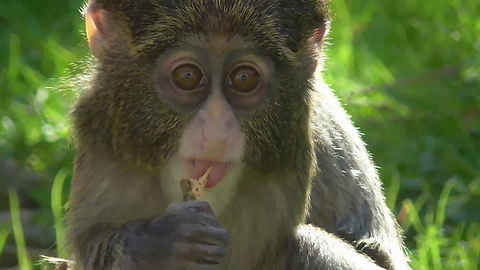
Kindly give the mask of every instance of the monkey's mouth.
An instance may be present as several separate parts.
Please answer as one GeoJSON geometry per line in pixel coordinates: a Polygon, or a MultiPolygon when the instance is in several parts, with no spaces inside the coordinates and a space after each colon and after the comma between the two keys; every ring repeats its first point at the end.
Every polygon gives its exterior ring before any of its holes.
{"type": "Polygon", "coordinates": [[[188,177],[197,179],[204,175],[210,166],[212,168],[209,174],[207,179],[206,188],[213,188],[227,175],[231,168],[231,164],[228,162],[211,161],[207,160],[195,159],[190,159],[188,162],[187,169],[188,177]]]}

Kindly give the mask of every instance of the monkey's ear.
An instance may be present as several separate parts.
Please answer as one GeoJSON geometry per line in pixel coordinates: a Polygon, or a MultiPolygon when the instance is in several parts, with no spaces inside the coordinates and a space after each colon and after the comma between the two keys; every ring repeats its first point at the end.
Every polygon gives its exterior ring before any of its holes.
{"type": "Polygon", "coordinates": [[[309,39],[309,43],[315,47],[319,50],[322,50],[323,48],[324,43],[325,39],[328,34],[329,29],[329,25],[330,24],[326,23],[316,29],[313,34],[309,39]]]}
{"type": "Polygon", "coordinates": [[[85,20],[87,37],[89,45],[93,55],[97,58],[101,58],[105,50],[108,48],[110,41],[117,37],[118,37],[119,32],[116,26],[108,12],[104,10],[96,3],[90,1],[90,3],[86,10],[85,15],[85,20]]]}

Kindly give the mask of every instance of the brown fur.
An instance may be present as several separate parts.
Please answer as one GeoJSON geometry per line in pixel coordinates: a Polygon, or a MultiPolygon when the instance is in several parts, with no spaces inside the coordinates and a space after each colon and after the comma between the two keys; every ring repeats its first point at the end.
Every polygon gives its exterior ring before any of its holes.
{"type": "MultiPolygon", "coordinates": [[[[398,229],[386,205],[377,174],[360,137],[330,89],[322,84],[318,71],[322,69],[321,60],[312,50],[308,38],[318,29],[328,25],[327,4],[320,0],[245,0],[241,1],[227,0],[97,0],[98,4],[108,12],[122,33],[96,63],[90,87],[78,100],[72,113],[78,149],[68,218],[69,239],[77,262],[87,268],[111,268],[125,260],[123,241],[116,232],[127,222],[149,219],[161,215],[171,202],[162,189],[160,175],[167,162],[178,149],[179,140],[185,127],[195,114],[195,110],[181,111],[169,106],[159,97],[152,78],[156,58],[168,48],[189,39],[206,40],[211,36],[243,40],[261,53],[270,57],[275,65],[275,90],[267,105],[249,113],[239,113],[238,117],[247,140],[243,161],[246,166],[231,200],[218,216],[220,222],[231,233],[232,243],[224,269],[275,269],[322,269],[329,270],[354,266],[358,269],[378,269],[370,260],[330,233],[355,236],[350,241],[358,244],[374,242],[392,260],[394,269],[408,269],[398,229]],[[306,222],[319,226],[300,226],[306,222]],[[316,75],[317,85],[312,84],[316,75]]],[[[387,267],[388,261],[379,265],[387,267]]]]}

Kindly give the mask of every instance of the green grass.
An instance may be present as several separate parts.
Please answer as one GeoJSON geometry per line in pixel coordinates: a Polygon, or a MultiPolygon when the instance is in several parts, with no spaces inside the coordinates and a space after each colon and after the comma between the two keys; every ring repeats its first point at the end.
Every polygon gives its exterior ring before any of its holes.
{"type": "MultiPolygon", "coordinates": [[[[422,1],[332,0],[333,22],[327,52],[328,57],[326,79],[336,91],[355,123],[361,130],[382,176],[390,208],[399,216],[412,257],[413,269],[437,270],[480,269],[480,143],[480,18],[480,2],[476,0],[422,1]]],[[[11,211],[13,223],[6,226],[0,223],[0,269],[6,257],[7,246],[14,246],[22,269],[29,269],[37,258],[31,257],[28,250],[33,244],[23,232],[29,224],[55,228],[58,244],[54,247],[60,256],[65,256],[63,215],[71,178],[74,151],[69,138],[67,114],[75,93],[61,83],[63,79],[79,68],[88,51],[83,34],[83,22],[77,10],[83,5],[79,0],[54,1],[14,0],[2,0],[0,5],[0,87],[2,94],[0,101],[0,161],[12,160],[21,167],[31,169],[42,177],[24,194],[13,191],[3,192],[0,178],[0,211],[11,211]],[[35,209],[49,210],[53,215],[44,215],[28,224],[22,224],[19,217],[23,209],[22,200],[26,197],[35,203],[35,209]]],[[[54,238],[49,243],[41,248],[52,248],[54,238]]]]}
{"type": "Polygon", "coordinates": [[[22,269],[28,270],[32,269],[32,262],[28,255],[24,235],[20,218],[19,200],[17,194],[14,190],[9,190],[10,198],[10,210],[12,218],[12,224],[14,236],[15,241],[18,253],[18,262],[21,270],[22,269]]]}

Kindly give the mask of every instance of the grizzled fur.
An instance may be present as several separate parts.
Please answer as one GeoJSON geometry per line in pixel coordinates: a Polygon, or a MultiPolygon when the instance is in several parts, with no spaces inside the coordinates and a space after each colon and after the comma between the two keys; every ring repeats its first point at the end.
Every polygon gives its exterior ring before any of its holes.
{"type": "Polygon", "coordinates": [[[336,98],[315,70],[321,70],[321,62],[308,40],[319,29],[329,27],[328,6],[324,0],[95,0],[108,14],[121,33],[94,65],[91,84],[78,100],[72,113],[79,151],[77,158],[68,219],[70,240],[77,260],[84,267],[112,268],[121,262],[125,251],[124,240],[117,232],[127,222],[151,218],[162,213],[169,203],[159,196],[160,190],[157,172],[178,148],[179,140],[187,124],[195,114],[195,110],[181,110],[168,106],[159,96],[152,76],[158,56],[173,46],[185,43],[188,39],[205,40],[212,36],[243,40],[247,47],[269,57],[275,65],[272,96],[266,105],[250,113],[236,112],[246,138],[244,157],[247,170],[236,195],[219,219],[232,235],[232,252],[224,269],[319,269],[330,270],[348,267],[355,269],[375,269],[369,261],[340,239],[344,239],[367,253],[386,269],[408,269],[399,230],[385,202],[380,181],[360,136],[336,98]],[[319,227],[302,225],[308,223],[319,227]]]}
{"type": "Polygon", "coordinates": [[[164,105],[157,93],[151,78],[155,65],[155,59],[168,48],[183,41],[191,35],[204,39],[211,35],[223,36],[226,40],[236,37],[241,38],[259,50],[261,54],[270,56],[276,66],[275,87],[280,88],[275,91],[269,106],[248,115],[240,115],[250,147],[245,162],[252,167],[274,167],[287,168],[292,161],[289,157],[296,156],[299,164],[294,170],[311,170],[301,167],[312,154],[308,128],[310,105],[309,97],[311,85],[308,79],[313,75],[300,72],[316,60],[305,58],[301,49],[305,47],[306,39],[328,21],[325,7],[313,1],[231,1],[227,0],[219,1],[204,0],[196,1],[120,1],[98,0],[98,4],[111,14],[115,14],[112,19],[116,24],[125,27],[121,29],[125,42],[114,44],[99,63],[92,83],[95,87],[80,100],[74,110],[75,126],[80,140],[85,136],[97,147],[107,150],[120,158],[154,167],[162,163],[175,149],[178,142],[174,138],[179,138],[183,128],[194,112],[176,111],[164,105]],[[282,147],[285,141],[295,144],[295,148],[282,147]],[[84,115],[96,115],[95,122],[84,115]],[[136,88],[142,88],[142,91],[132,91],[136,88]],[[285,132],[297,130],[302,132],[285,132]]]}
{"type": "Polygon", "coordinates": [[[184,36],[195,34],[213,34],[240,35],[246,39],[257,43],[259,47],[268,52],[278,53],[280,57],[298,50],[301,42],[307,39],[315,29],[329,22],[327,4],[322,0],[302,0],[296,1],[280,0],[266,1],[244,0],[204,0],[192,1],[188,0],[168,1],[142,0],[137,1],[113,0],[100,0],[96,2],[105,8],[105,10],[113,12],[127,27],[134,47],[140,53],[148,52],[153,48],[161,50],[175,43],[184,36]]]}

